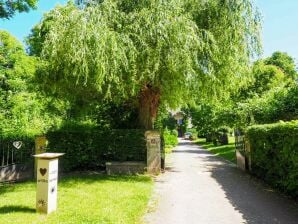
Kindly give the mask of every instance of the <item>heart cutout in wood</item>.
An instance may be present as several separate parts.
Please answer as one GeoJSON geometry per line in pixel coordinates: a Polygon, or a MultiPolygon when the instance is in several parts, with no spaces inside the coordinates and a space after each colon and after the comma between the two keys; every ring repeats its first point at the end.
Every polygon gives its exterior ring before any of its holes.
{"type": "Polygon", "coordinates": [[[42,176],[44,176],[46,174],[47,170],[46,168],[40,168],[40,170],[39,170],[42,176]]]}
{"type": "Polygon", "coordinates": [[[20,149],[22,145],[22,141],[14,141],[13,144],[14,147],[18,149],[20,149]]]}

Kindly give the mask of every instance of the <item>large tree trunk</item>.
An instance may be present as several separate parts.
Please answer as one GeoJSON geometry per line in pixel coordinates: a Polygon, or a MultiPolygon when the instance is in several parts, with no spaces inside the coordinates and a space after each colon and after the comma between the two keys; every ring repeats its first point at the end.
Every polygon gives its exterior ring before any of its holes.
{"type": "Polygon", "coordinates": [[[149,85],[146,85],[141,91],[139,95],[139,106],[138,104],[139,110],[139,122],[141,127],[144,128],[148,130],[153,129],[154,120],[155,120],[157,113],[160,101],[160,90],[153,87],[149,85]]]}

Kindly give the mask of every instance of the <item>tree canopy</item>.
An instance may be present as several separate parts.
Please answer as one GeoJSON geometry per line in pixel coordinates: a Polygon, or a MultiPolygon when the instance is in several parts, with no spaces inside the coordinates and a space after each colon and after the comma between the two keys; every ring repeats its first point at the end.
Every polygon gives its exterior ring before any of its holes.
{"type": "Polygon", "coordinates": [[[260,24],[259,15],[250,0],[236,0],[218,1],[214,0],[202,1],[188,0],[180,1],[176,0],[164,1],[151,0],[147,1],[135,1],[113,0],[78,8],[71,4],[66,5],[67,13],[61,13],[61,9],[56,8],[47,15],[41,26],[49,15],[52,19],[44,39],[41,56],[45,64],[38,77],[42,84],[54,92],[71,97],[83,96],[85,98],[98,100],[106,97],[115,101],[131,98],[137,99],[138,103],[140,121],[143,127],[150,128],[160,103],[174,108],[196,99],[204,97],[218,99],[232,91],[236,91],[247,78],[247,69],[251,59],[260,50],[259,39],[260,24]]]}
{"type": "Polygon", "coordinates": [[[38,0],[0,0],[0,18],[8,19],[14,16],[16,12],[27,12],[31,9],[35,9],[38,0]]]}
{"type": "Polygon", "coordinates": [[[65,111],[65,106],[61,105],[50,98],[41,95],[38,91],[34,82],[34,76],[37,64],[37,58],[28,56],[25,52],[23,45],[15,38],[7,32],[0,30],[0,131],[13,131],[25,132],[33,134],[40,133],[51,126],[53,124],[60,118],[54,111],[65,111]]]}

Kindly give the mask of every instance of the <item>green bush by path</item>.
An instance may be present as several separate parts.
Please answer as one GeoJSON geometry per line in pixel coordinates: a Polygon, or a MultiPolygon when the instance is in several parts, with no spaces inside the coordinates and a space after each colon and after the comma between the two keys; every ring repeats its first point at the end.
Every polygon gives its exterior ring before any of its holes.
{"type": "Polygon", "coordinates": [[[178,137],[178,132],[175,130],[170,131],[167,129],[165,129],[163,133],[164,141],[166,147],[173,147],[177,145],[178,144],[178,140],[177,135],[178,137]]]}
{"type": "Polygon", "coordinates": [[[251,147],[252,168],[252,172],[274,186],[296,197],[298,196],[298,120],[295,121],[253,126],[248,129],[247,134],[251,147]]]}
{"type": "Polygon", "coordinates": [[[121,224],[119,223],[132,224],[141,223],[141,218],[146,211],[147,205],[151,195],[153,183],[150,177],[144,176],[109,176],[95,174],[91,175],[76,175],[62,178],[58,184],[58,210],[47,216],[35,213],[36,187],[36,182],[29,182],[3,186],[0,186],[0,223],[11,224],[15,224],[19,223],[26,224],[38,223],[51,224],[73,224],[90,223],[121,224]]]}
{"type": "Polygon", "coordinates": [[[54,131],[48,132],[46,136],[49,142],[47,151],[58,152],[62,152],[66,153],[61,159],[61,164],[64,171],[77,170],[85,170],[96,169],[104,167],[107,161],[146,161],[146,147],[145,132],[144,130],[130,129],[104,130],[100,130],[97,128],[92,127],[88,128],[73,127],[54,131]]]}

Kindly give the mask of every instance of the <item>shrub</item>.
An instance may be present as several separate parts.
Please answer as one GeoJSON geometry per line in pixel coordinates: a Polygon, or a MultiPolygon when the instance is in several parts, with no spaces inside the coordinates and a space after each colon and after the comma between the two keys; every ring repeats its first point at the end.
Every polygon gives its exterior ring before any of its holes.
{"type": "Polygon", "coordinates": [[[61,164],[64,171],[76,170],[93,169],[103,168],[105,166],[105,162],[110,161],[146,161],[146,148],[145,131],[141,130],[133,129],[101,130],[97,128],[91,127],[85,129],[72,127],[71,129],[64,129],[48,132],[46,136],[49,142],[47,151],[60,152],[67,153],[62,157],[61,164]]]}
{"type": "Polygon", "coordinates": [[[290,122],[286,122],[264,125],[252,126],[248,129],[247,134],[251,147],[252,168],[252,172],[273,185],[295,197],[298,197],[298,120],[290,122]]]}
{"type": "Polygon", "coordinates": [[[163,133],[164,142],[166,147],[169,146],[176,146],[178,144],[178,140],[177,136],[178,134],[176,130],[176,132],[170,131],[167,129],[165,129],[163,133]]]}
{"type": "Polygon", "coordinates": [[[190,128],[186,130],[188,131],[186,132],[190,132],[191,134],[190,138],[191,140],[195,140],[198,139],[198,131],[194,128],[190,128]]]}

